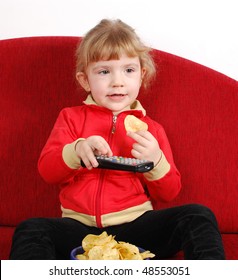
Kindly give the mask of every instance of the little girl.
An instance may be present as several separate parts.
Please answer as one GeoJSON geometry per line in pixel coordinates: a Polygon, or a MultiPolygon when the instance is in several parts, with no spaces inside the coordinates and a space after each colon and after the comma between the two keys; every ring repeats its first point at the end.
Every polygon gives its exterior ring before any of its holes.
{"type": "Polygon", "coordinates": [[[154,207],[156,201],[169,201],[177,196],[181,188],[180,175],[175,165],[168,140],[163,127],[149,117],[138,98],[141,86],[147,87],[155,73],[155,66],[150,54],[150,49],[143,44],[131,27],[119,20],[103,20],[89,31],[80,43],[77,50],[77,60],[76,79],[89,95],[82,106],[63,109],[60,113],[49,138],[40,156],[38,167],[41,175],[48,183],[56,183],[61,186],[60,199],[63,218],[35,218],[25,221],[18,226],[14,234],[10,259],[68,259],[71,250],[81,244],[82,239],[88,234],[99,234],[105,231],[109,234],[115,235],[117,240],[128,242],[151,251],[159,258],[169,258],[182,249],[186,259],[224,259],[224,251],[216,220],[212,212],[204,206],[192,204],[161,210],[154,207]],[[132,157],[151,161],[155,164],[152,170],[143,174],[123,171],[99,169],[95,155],[132,157]],[[124,121],[127,115],[132,115],[147,124],[148,129],[135,132],[126,132],[124,121]],[[83,160],[86,168],[80,166],[83,160]]]}

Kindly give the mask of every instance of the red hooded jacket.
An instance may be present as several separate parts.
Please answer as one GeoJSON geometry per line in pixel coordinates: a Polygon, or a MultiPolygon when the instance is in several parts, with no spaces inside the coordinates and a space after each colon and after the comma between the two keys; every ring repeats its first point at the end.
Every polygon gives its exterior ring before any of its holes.
{"type": "Polygon", "coordinates": [[[105,108],[97,106],[89,96],[84,105],[70,108],[63,109],[60,113],[49,138],[45,146],[42,151],[38,164],[38,168],[41,175],[48,183],[57,183],[61,185],[60,200],[62,207],[62,216],[74,218],[85,224],[90,226],[103,227],[120,224],[132,221],[148,210],[152,210],[155,202],[159,200],[166,201],[172,200],[179,192],[181,187],[180,175],[174,163],[170,146],[163,127],[147,116],[139,101],[136,101],[132,110],[125,111],[114,117],[111,111],[105,108]],[[75,143],[81,138],[86,138],[93,135],[98,135],[104,138],[109,144],[114,155],[126,157],[131,157],[132,145],[135,141],[127,136],[124,124],[124,120],[128,113],[135,116],[148,124],[148,129],[154,136],[157,140],[163,153],[160,162],[155,166],[153,170],[143,174],[123,171],[109,170],[95,168],[91,170],[81,167],[80,160],[77,156],[74,149],[75,143]]]}

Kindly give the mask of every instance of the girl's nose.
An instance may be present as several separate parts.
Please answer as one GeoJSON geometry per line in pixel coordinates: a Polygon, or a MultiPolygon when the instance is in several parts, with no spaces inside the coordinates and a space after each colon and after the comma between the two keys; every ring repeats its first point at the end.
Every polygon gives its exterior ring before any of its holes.
{"type": "Polygon", "coordinates": [[[118,73],[115,73],[112,78],[112,86],[115,87],[122,87],[124,86],[124,82],[122,74],[118,73]]]}

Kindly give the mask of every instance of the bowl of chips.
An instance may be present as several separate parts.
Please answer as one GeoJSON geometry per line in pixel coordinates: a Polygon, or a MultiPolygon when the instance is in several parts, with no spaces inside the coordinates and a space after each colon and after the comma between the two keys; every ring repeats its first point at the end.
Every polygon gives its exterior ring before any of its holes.
{"type": "Polygon", "coordinates": [[[105,230],[102,234],[98,235],[89,234],[84,238],[82,242],[82,246],[78,246],[71,251],[70,258],[72,260],[147,260],[154,257],[155,255],[149,251],[147,251],[132,244],[125,242],[120,241],[116,241],[114,236],[106,234],[105,230]]]}

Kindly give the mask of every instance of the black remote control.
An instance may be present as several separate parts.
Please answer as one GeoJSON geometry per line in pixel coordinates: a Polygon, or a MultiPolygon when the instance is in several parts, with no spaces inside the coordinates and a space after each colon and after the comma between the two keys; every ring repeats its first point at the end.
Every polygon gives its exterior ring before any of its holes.
{"type": "MultiPolygon", "coordinates": [[[[119,156],[115,156],[109,157],[101,155],[102,156],[96,156],[96,158],[99,164],[98,168],[106,169],[121,170],[125,171],[138,172],[142,173],[147,172],[154,168],[154,163],[150,161],[145,160],[141,160],[133,158],[128,158],[119,156]]],[[[81,162],[81,166],[85,168],[85,165],[82,160],[81,162]]]]}

